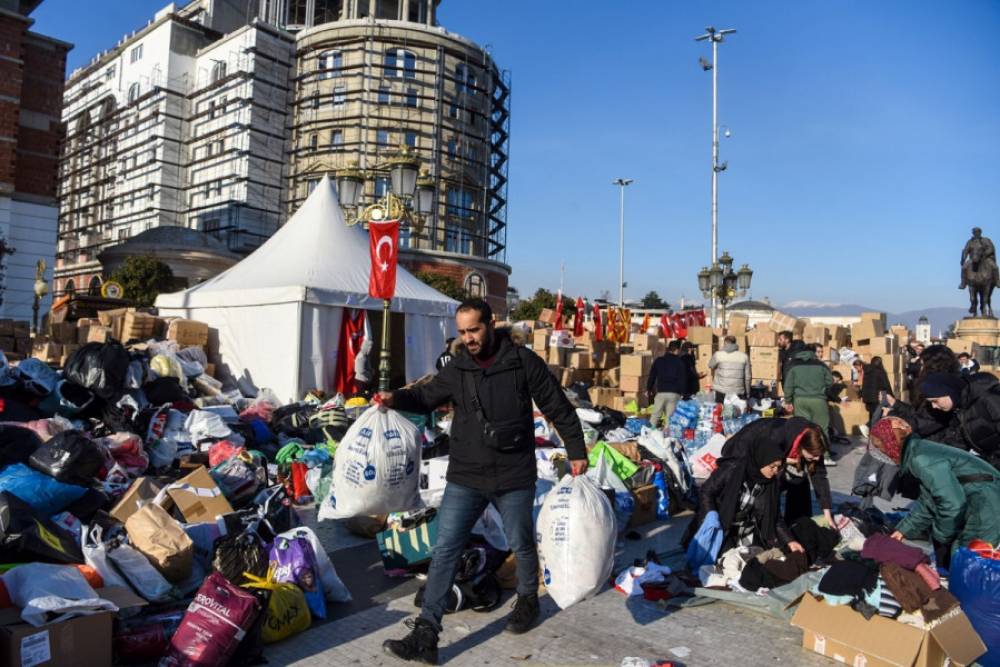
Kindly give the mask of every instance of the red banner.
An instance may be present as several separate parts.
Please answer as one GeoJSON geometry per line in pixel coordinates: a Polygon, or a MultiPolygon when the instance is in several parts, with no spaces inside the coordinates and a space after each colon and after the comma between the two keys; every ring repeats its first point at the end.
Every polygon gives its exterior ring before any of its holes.
{"type": "Polygon", "coordinates": [[[557,301],[555,313],[555,318],[554,331],[560,331],[563,327],[563,299],[561,289],[557,296],[557,301]]]}
{"type": "Polygon", "coordinates": [[[665,338],[665,339],[669,339],[673,337],[673,331],[667,314],[665,313],[661,315],[660,322],[661,336],[665,338]]]}
{"type": "Polygon", "coordinates": [[[399,222],[394,220],[383,222],[369,222],[370,240],[370,251],[371,263],[369,285],[369,295],[375,298],[390,299],[394,296],[396,281],[398,250],[399,222]]]}
{"type": "Polygon", "coordinates": [[[574,320],[574,336],[578,337],[583,336],[584,332],[585,306],[581,296],[577,298],[576,305],[576,312],[574,320]]]}
{"type": "Polygon", "coordinates": [[[338,346],[334,382],[337,392],[347,397],[353,396],[356,392],[355,381],[355,364],[357,356],[360,352],[365,333],[365,310],[344,308],[338,346]]]}
{"type": "Polygon", "coordinates": [[[595,327],[595,340],[599,342],[604,340],[603,326],[601,309],[599,305],[595,303],[593,306],[593,319],[595,327]]]}

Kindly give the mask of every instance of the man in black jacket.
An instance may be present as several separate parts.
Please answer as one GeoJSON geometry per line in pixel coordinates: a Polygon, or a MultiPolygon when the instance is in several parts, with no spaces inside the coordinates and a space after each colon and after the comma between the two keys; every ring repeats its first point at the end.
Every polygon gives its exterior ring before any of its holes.
{"type": "Polygon", "coordinates": [[[697,377],[688,364],[679,355],[681,344],[677,339],[669,341],[666,354],[656,359],[653,363],[647,382],[646,391],[653,404],[653,409],[650,420],[653,427],[658,429],[661,416],[667,424],[682,396],[687,395],[692,382],[697,382],[697,377]]]}
{"type": "Polygon", "coordinates": [[[387,640],[383,645],[385,652],[398,658],[436,664],[441,622],[461,554],[480,515],[491,502],[502,516],[505,535],[517,559],[518,597],[505,629],[513,633],[527,632],[538,619],[538,563],[532,514],[537,474],[532,400],[556,427],[566,447],[572,474],[579,475],[587,470],[587,454],[579,418],[544,361],[528,349],[514,343],[506,330],[495,330],[491,307],[480,299],[469,299],[458,306],[455,321],[462,346],[452,360],[426,385],[378,395],[385,406],[424,414],[450,401],[454,405],[446,488],[438,514],[438,535],[427,578],[421,615],[410,624],[414,631],[401,640],[387,640]]]}

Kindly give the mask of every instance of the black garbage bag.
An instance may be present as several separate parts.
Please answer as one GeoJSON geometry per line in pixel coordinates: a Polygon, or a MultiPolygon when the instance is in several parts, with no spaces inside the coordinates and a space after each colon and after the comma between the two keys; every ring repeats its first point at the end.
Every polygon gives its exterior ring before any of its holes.
{"type": "Polygon", "coordinates": [[[0,469],[12,464],[19,463],[27,464],[30,457],[42,443],[38,435],[30,429],[8,424],[0,424],[0,469]]]}
{"type": "Polygon", "coordinates": [[[272,415],[271,424],[275,430],[288,436],[303,439],[308,438],[311,429],[310,418],[316,411],[316,407],[300,403],[281,407],[274,411],[272,415]]]}
{"type": "Polygon", "coordinates": [[[84,560],[80,545],[71,533],[56,524],[16,496],[8,492],[0,492],[0,562],[8,563],[29,562],[45,562],[61,564],[83,564],[84,560]]]}
{"type": "Polygon", "coordinates": [[[247,572],[257,577],[266,577],[269,563],[269,554],[261,538],[254,531],[248,531],[225,535],[215,540],[213,550],[212,567],[232,583],[239,585],[244,582],[243,573],[247,572]]]}
{"type": "Polygon", "coordinates": [[[113,399],[125,389],[130,359],[128,352],[120,343],[112,341],[105,343],[88,343],[74,352],[67,361],[64,372],[67,379],[89,389],[98,396],[106,400],[113,399]]]}
{"type": "Polygon", "coordinates": [[[112,503],[112,498],[103,491],[96,488],[88,488],[82,496],[63,509],[79,519],[86,524],[90,524],[97,513],[106,507],[110,507],[112,503]]]}
{"type": "Polygon", "coordinates": [[[58,434],[35,450],[29,458],[29,466],[62,482],[84,486],[91,486],[105,464],[105,458],[98,445],[85,436],[81,431],[69,430],[58,434]]]}
{"type": "Polygon", "coordinates": [[[26,422],[44,418],[51,415],[47,415],[31,405],[38,399],[27,394],[17,385],[0,389],[0,422],[26,422]]]}
{"type": "Polygon", "coordinates": [[[142,388],[151,406],[161,406],[171,404],[178,402],[187,402],[191,400],[187,393],[182,389],[179,379],[171,376],[164,376],[146,383],[142,388]]]}

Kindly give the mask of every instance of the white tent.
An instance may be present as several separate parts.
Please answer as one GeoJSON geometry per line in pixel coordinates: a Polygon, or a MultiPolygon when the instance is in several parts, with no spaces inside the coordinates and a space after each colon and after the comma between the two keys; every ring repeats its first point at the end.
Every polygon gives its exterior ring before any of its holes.
{"type": "MultiPolygon", "coordinates": [[[[295,214],[264,244],[238,264],[210,280],[181,292],[161,295],[155,300],[162,316],[177,316],[203,321],[219,332],[219,361],[233,378],[271,389],[283,400],[298,399],[311,388],[333,389],[343,308],[382,309],[382,301],[368,296],[370,258],[368,233],[359,226],[347,227],[332,183],[325,176],[295,214]]],[[[405,314],[405,374],[408,382],[429,372],[454,326],[453,317],[457,302],[430,287],[399,266],[392,311],[405,314]]]]}

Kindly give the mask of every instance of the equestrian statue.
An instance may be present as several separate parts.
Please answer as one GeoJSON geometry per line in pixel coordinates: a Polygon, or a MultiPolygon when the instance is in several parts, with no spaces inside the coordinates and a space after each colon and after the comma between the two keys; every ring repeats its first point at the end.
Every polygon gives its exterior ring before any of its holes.
{"type": "Polygon", "coordinates": [[[960,289],[968,288],[970,297],[969,315],[974,318],[977,314],[977,308],[981,317],[993,318],[991,303],[991,297],[994,289],[1000,285],[1000,272],[997,265],[994,244],[990,239],[982,236],[982,230],[977,227],[972,229],[972,237],[966,244],[962,251],[961,260],[962,271],[960,289]]]}

